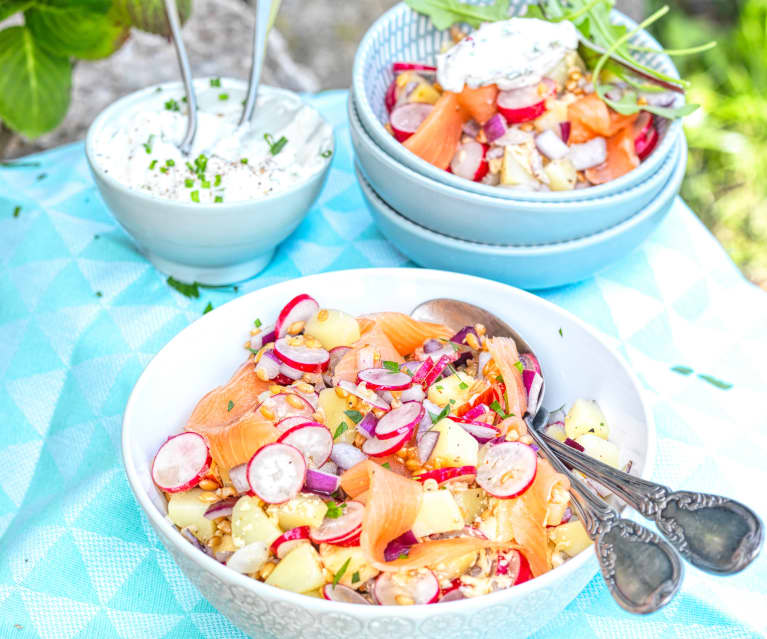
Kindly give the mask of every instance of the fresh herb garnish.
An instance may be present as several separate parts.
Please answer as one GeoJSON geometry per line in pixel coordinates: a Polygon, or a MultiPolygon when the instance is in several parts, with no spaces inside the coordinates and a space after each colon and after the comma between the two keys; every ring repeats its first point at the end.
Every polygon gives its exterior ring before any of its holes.
{"type": "Polygon", "coordinates": [[[386,462],[382,464],[382,467],[388,469],[386,470],[391,470],[391,466],[389,462],[386,462]]]}
{"type": "Polygon", "coordinates": [[[497,399],[490,404],[490,408],[499,415],[502,419],[506,419],[510,415],[507,415],[501,406],[497,399]]]}
{"type": "Polygon", "coordinates": [[[264,133],[264,138],[270,148],[270,152],[273,156],[279,154],[284,147],[288,141],[285,136],[281,136],[279,140],[275,141],[272,135],[268,133],[264,133]]]}
{"type": "Polygon", "coordinates": [[[222,93],[218,95],[218,99],[222,101],[228,100],[229,98],[229,94],[227,93],[222,93]]]}
{"type": "Polygon", "coordinates": [[[47,173],[41,173],[37,175],[36,178],[37,181],[41,181],[47,177],[47,173]]]}
{"type": "Polygon", "coordinates": [[[671,372],[672,371],[679,374],[687,376],[693,373],[693,369],[685,366],[675,366],[671,368],[671,372]]]}
{"type": "Polygon", "coordinates": [[[260,328],[262,325],[260,318],[256,318],[254,321],[254,325],[256,328],[260,328]]]}
{"type": "Polygon", "coordinates": [[[513,364],[516,369],[521,373],[524,371],[524,367],[521,361],[518,361],[513,364]]]}
{"type": "Polygon", "coordinates": [[[563,329],[560,327],[558,330],[558,332],[561,338],[562,336],[563,338],[563,329]]]}
{"type": "Polygon", "coordinates": [[[329,149],[324,151],[319,155],[324,158],[326,159],[332,156],[333,151],[329,149]]]}
{"type": "Polygon", "coordinates": [[[103,294],[101,291],[96,291],[96,296],[100,298],[104,295],[103,294]]]}
{"type": "Polygon", "coordinates": [[[201,187],[207,189],[208,189],[211,187],[211,183],[207,180],[203,179],[202,181],[201,179],[201,187]]]}
{"type": "Polygon", "coordinates": [[[184,182],[186,188],[192,188],[194,184],[194,180],[190,178],[186,178],[184,182]]]}
{"type": "Polygon", "coordinates": [[[393,361],[386,360],[382,362],[382,366],[386,369],[392,372],[399,372],[401,366],[397,362],[393,361]]]}
{"type": "Polygon", "coordinates": [[[439,414],[435,416],[433,413],[429,412],[430,417],[433,425],[437,423],[449,415],[450,409],[450,405],[448,404],[443,408],[439,414]]]}
{"type": "Polygon", "coordinates": [[[360,575],[358,571],[356,571],[352,574],[351,583],[357,583],[361,580],[360,575]]]}
{"type": "Polygon", "coordinates": [[[356,410],[345,410],[344,412],[354,424],[358,424],[364,417],[362,413],[356,410]]]}
{"type": "Polygon", "coordinates": [[[191,170],[197,174],[200,179],[202,179],[207,166],[208,158],[204,154],[200,154],[194,161],[195,168],[191,170]]]}
{"type": "Polygon", "coordinates": [[[465,390],[468,389],[469,385],[462,381],[459,383],[459,387],[461,390],[465,390]]]}
{"type": "Polygon", "coordinates": [[[165,109],[171,111],[180,111],[180,107],[178,103],[175,99],[172,98],[167,101],[164,104],[165,109]]]}
{"type": "Polygon", "coordinates": [[[223,201],[223,196],[217,195],[214,198],[214,203],[222,203],[223,201]]]}
{"type": "Polygon", "coordinates": [[[221,87],[221,80],[220,76],[215,78],[211,78],[209,82],[211,87],[221,87]]]}
{"type": "Polygon", "coordinates": [[[343,513],[343,509],[346,507],[346,503],[337,504],[333,501],[326,502],[327,510],[325,517],[332,519],[335,519],[341,517],[343,513]]]}
{"type": "Polygon", "coordinates": [[[167,284],[183,295],[189,298],[199,298],[199,288],[197,282],[190,283],[181,282],[171,276],[167,278],[167,284]]]}
{"type": "Polygon", "coordinates": [[[229,412],[233,409],[234,405],[234,402],[231,400],[229,400],[227,406],[227,412],[229,412]]]}
{"type": "Polygon", "coordinates": [[[199,191],[195,190],[190,193],[190,197],[192,201],[198,203],[200,202],[199,191]]]}
{"type": "Polygon", "coordinates": [[[707,382],[720,389],[725,390],[729,390],[733,385],[718,379],[706,374],[698,374],[697,376],[701,379],[707,382]]]}
{"type": "Polygon", "coordinates": [[[150,134],[146,142],[142,144],[147,154],[151,154],[152,150],[153,143],[155,138],[155,134],[150,134]]]}
{"type": "Polygon", "coordinates": [[[406,559],[408,558],[408,554],[407,552],[403,552],[398,555],[397,559],[406,559]]]}
{"type": "Polygon", "coordinates": [[[167,167],[171,167],[175,166],[175,161],[172,159],[167,159],[165,164],[166,164],[167,167]]]}
{"type": "Polygon", "coordinates": [[[15,206],[13,212],[13,216],[14,218],[18,218],[22,208],[20,205],[16,205],[18,206],[15,206]]]}
{"type": "Polygon", "coordinates": [[[494,0],[493,4],[483,5],[471,5],[462,3],[457,0],[406,0],[406,4],[412,9],[418,12],[429,16],[435,27],[440,30],[447,29],[454,23],[465,22],[475,28],[484,22],[495,22],[509,18],[509,0],[494,0]]]}
{"type": "Polygon", "coordinates": [[[241,164],[246,165],[248,164],[248,158],[241,158],[240,160],[241,164]]]}
{"type": "Polygon", "coordinates": [[[338,426],[334,433],[333,438],[335,440],[348,430],[348,426],[345,422],[341,422],[338,426]]]}
{"type": "Polygon", "coordinates": [[[214,307],[213,306],[211,302],[208,302],[202,313],[203,315],[208,313],[208,312],[212,311],[214,307]]]}
{"type": "Polygon", "coordinates": [[[220,186],[222,179],[222,175],[220,174],[216,174],[214,180],[214,186],[216,187],[220,186]]]}
{"type": "Polygon", "coordinates": [[[167,174],[168,172],[168,168],[164,166],[162,167],[160,167],[159,171],[164,174],[167,174]]]}
{"type": "Polygon", "coordinates": [[[333,586],[335,587],[343,576],[347,569],[351,560],[350,556],[344,563],[338,571],[334,576],[333,581],[333,586]]]}

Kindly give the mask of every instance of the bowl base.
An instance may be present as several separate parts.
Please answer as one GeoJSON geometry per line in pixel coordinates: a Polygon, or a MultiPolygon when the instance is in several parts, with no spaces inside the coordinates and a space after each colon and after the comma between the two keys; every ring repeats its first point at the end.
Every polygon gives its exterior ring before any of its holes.
{"type": "Polygon", "coordinates": [[[145,253],[146,257],[158,270],[183,282],[196,282],[209,285],[227,285],[249,279],[261,272],[269,264],[275,253],[275,248],[251,260],[232,265],[220,266],[205,266],[193,265],[172,261],[150,252],[145,253]]]}

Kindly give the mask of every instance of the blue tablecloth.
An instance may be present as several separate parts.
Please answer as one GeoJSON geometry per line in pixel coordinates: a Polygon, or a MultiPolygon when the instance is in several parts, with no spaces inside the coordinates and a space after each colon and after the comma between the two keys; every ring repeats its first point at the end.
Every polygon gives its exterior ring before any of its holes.
{"type": "MultiPolygon", "coordinates": [[[[199,316],[210,301],[214,306],[271,283],[320,271],[357,267],[409,265],[376,230],[356,186],[345,116],[345,92],[330,92],[312,100],[335,125],[338,142],[331,175],[317,205],[263,273],[235,290],[202,290],[198,300],[181,296],[137,251],[104,206],[89,175],[81,143],[25,159],[38,165],[0,168],[0,637],[89,638],[131,637],[235,638],[244,636],[202,598],[162,548],[131,495],[120,461],[120,422],[127,396],[146,363],[171,337],[199,316]]],[[[767,379],[767,296],[746,282],[716,242],[680,200],[664,223],[643,246],[601,274],[580,284],[547,291],[542,295],[591,323],[625,356],[643,381],[658,424],[657,479],[671,485],[734,495],[767,515],[767,421],[765,410],[767,379]]],[[[761,559],[745,573],[725,579],[709,577],[688,566],[683,590],[667,608],[649,617],[635,618],[617,609],[598,578],[536,638],[758,637],[767,633],[767,560],[761,559]]]]}

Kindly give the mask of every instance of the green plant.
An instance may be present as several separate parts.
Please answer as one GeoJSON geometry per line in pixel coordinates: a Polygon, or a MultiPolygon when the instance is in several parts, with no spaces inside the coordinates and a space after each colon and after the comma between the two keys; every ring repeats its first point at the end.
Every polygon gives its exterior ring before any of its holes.
{"type": "MultiPolygon", "coordinates": [[[[133,28],[168,36],[168,29],[163,0],[0,0],[0,22],[17,14],[23,15],[23,24],[0,29],[0,121],[9,128],[29,138],[34,138],[56,127],[65,116],[69,106],[72,66],[76,59],[90,60],[107,57],[120,48],[133,28]]],[[[177,0],[182,21],[187,19],[191,11],[191,0],[177,0]]]]}

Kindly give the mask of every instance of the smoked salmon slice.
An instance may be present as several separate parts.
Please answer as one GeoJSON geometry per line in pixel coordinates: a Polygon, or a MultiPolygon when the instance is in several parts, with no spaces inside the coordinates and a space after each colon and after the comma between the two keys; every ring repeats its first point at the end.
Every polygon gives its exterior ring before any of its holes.
{"type": "Polygon", "coordinates": [[[496,84],[472,88],[466,86],[458,96],[458,102],[474,120],[483,126],[497,111],[496,101],[499,90],[496,84]]]}
{"type": "Polygon", "coordinates": [[[582,143],[596,136],[611,137],[620,130],[629,126],[637,119],[638,113],[627,115],[620,114],[612,109],[594,92],[580,98],[568,106],[568,118],[571,123],[570,136],[568,142],[573,143],[582,143]]]}
{"type": "Polygon", "coordinates": [[[364,319],[373,320],[384,333],[390,342],[402,357],[410,355],[428,339],[449,339],[457,332],[442,324],[418,321],[403,313],[393,312],[383,312],[364,316],[364,319]]]}
{"type": "Polygon", "coordinates": [[[607,140],[607,154],[604,162],[585,171],[586,178],[593,184],[600,184],[608,182],[624,175],[638,166],[640,162],[635,150],[635,142],[632,127],[622,129],[607,140]]]}
{"type": "Polygon", "coordinates": [[[409,150],[427,162],[443,170],[447,168],[455,154],[458,143],[461,137],[463,125],[467,119],[466,112],[459,103],[457,94],[450,92],[444,92],[430,113],[419,126],[415,133],[408,138],[403,144],[409,150]]]}
{"type": "Polygon", "coordinates": [[[514,339],[503,337],[495,337],[489,340],[489,351],[493,360],[500,371],[506,388],[507,406],[506,411],[510,416],[522,417],[527,409],[527,395],[520,370],[514,365],[520,360],[514,339]]]}

